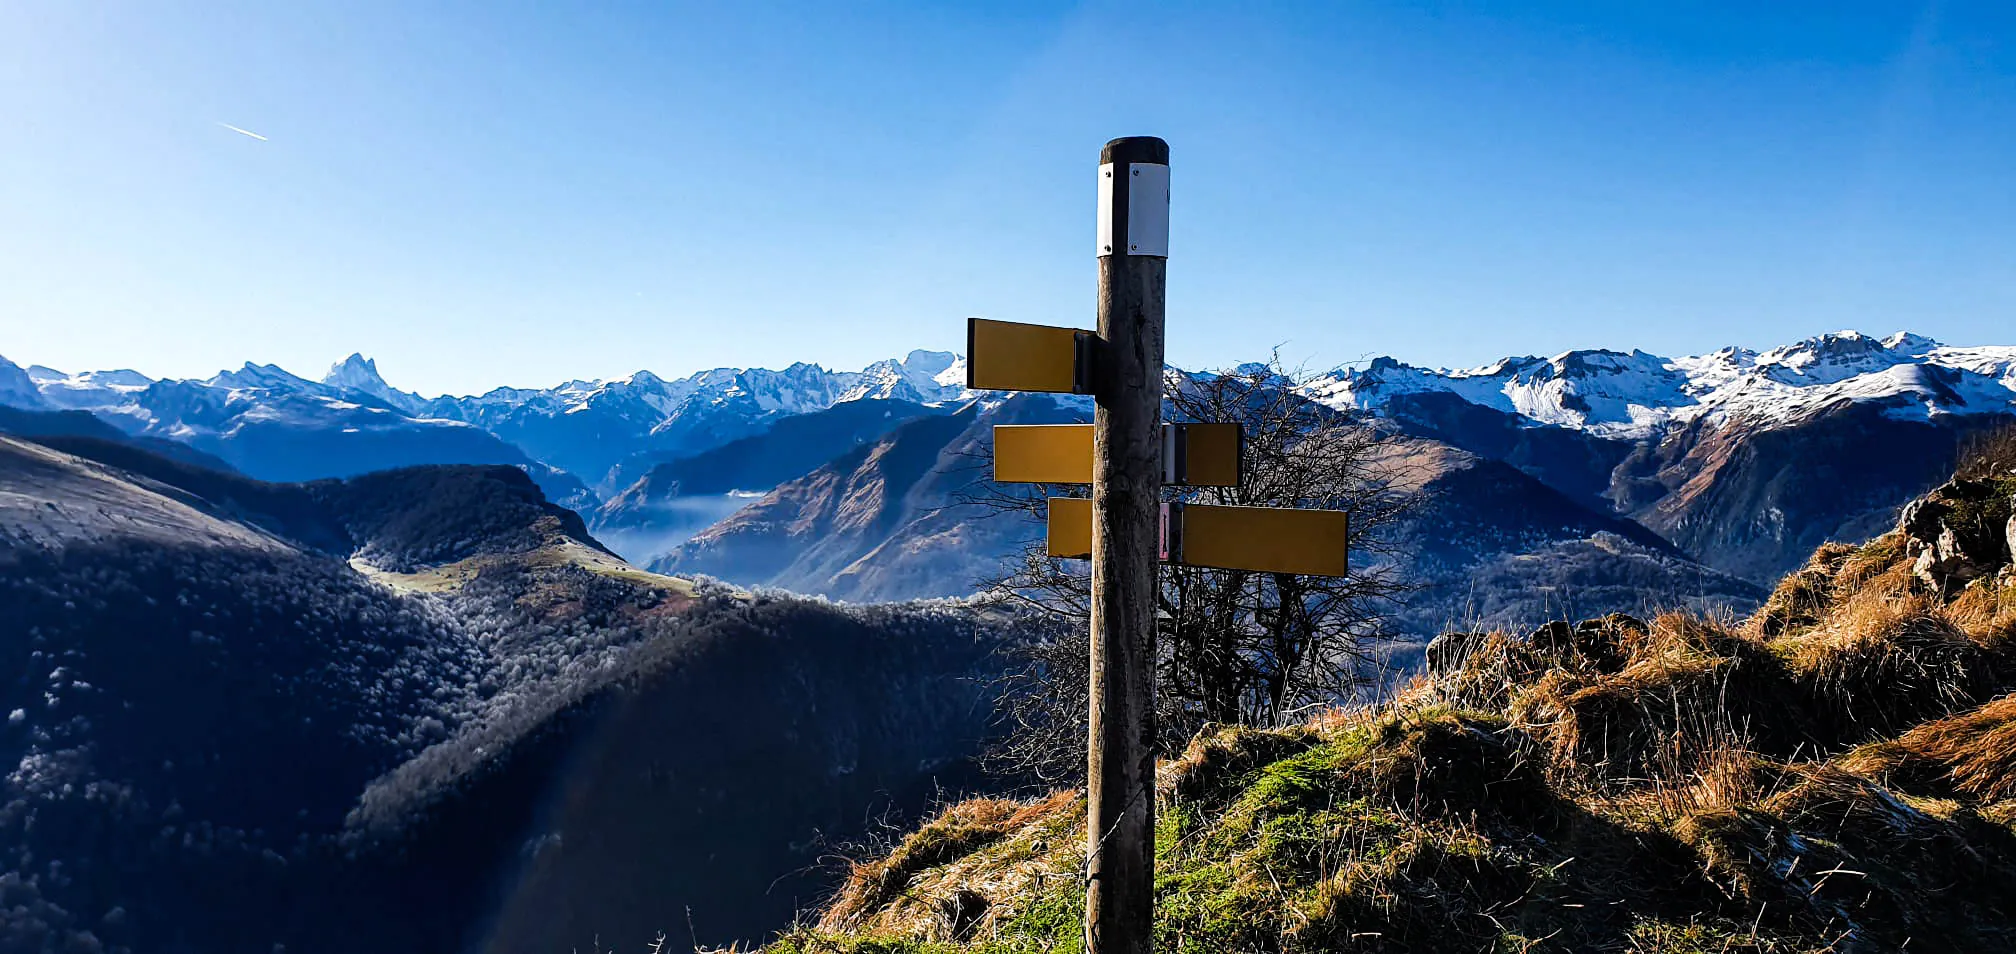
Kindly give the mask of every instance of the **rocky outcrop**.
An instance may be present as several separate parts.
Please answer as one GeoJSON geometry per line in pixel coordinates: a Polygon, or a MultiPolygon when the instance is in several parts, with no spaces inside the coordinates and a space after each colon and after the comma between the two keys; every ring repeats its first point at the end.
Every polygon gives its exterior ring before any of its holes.
{"type": "Polygon", "coordinates": [[[1898,524],[1913,562],[1913,574],[1926,585],[1943,592],[2009,571],[2016,554],[2016,478],[1955,479],[1906,506],[1898,524]]]}
{"type": "Polygon", "coordinates": [[[1427,643],[1424,650],[1425,663],[1428,673],[1437,675],[1456,671],[1461,668],[1471,655],[1488,640],[1490,634],[1479,632],[1450,632],[1439,635],[1427,643]]]}
{"type": "MultiPolygon", "coordinates": [[[[1600,672],[1614,672],[1621,668],[1633,645],[1642,642],[1650,628],[1643,619],[1624,613],[1612,613],[1605,616],[1585,619],[1573,624],[1565,620],[1551,621],[1535,629],[1523,639],[1524,646],[1551,657],[1580,656],[1600,672]]],[[[1427,643],[1424,650],[1426,671],[1433,676],[1462,670],[1472,655],[1488,646],[1492,637],[1488,632],[1445,632],[1427,643]]]]}
{"type": "Polygon", "coordinates": [[[1535,630],[1527,639],[1528,644],[1542,652],[1553,654],[1573,654],[1589,660],[1600,671],[1610,672],[1620,668],[1629,644],[1642,639],[1648,631],[1648,626],[1643,620],[1625,613],[1612,613],[1602,617],[1586,619],[1572,625],[1564,620],[1553,621],[1535,630]]]}
{"type": "Polygon", "coordinates": [[[2016,561],[2016,497],[2012,497],[2010,504],[2012,515],[2005,530],[2005,544],[2012,557],[2012,561],[2016,561]]]}

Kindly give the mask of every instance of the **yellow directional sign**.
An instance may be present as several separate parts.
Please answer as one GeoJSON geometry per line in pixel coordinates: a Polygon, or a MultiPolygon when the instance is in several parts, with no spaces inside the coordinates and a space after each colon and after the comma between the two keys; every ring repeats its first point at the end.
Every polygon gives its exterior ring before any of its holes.
{"type": "Polygon", "coordinates": [[[1165,482],[1187,484],[1193,486],[1237,486],[1241,482],[1243,431],[1239,423],[1189,423],[1164,427],[1165,482]]]}
{"type": "Polygon", "coordinates": [[[1093,426],[1068,425],[997,425],[993,427],[994,449],[994,479],[999,482],[1044,483],[1091,483],[1093,467],[1093,426]]]}
{"type": "Polygon", "coordinates": [[[1047,548],[1049,556],[1076,559],[1089,559],[1092,551],[1092,500],[1085,498],[1050,497],[1048,501],[1047,548]]]}
{"type": "Polygon", "coordinates": [[[967,351],[967,387],[973,389],[1063,393],[1089,393],[1093,334],[1087,331],[969,317],[967,351]]]}
{"type": "MultiPolygon", "coordinates": [[[[1091,483],[1093,479],[1093,426],[1086,424],[1056,425],[996,425],[993,430],[995,478],[996,482],[1046,483],[1091,483]]],[[[1200,486],[1236,486],[1240,480],[1241,426],[1236,423],[1163,424],[1164,483],[1200,486]]]]}
{"type": "MultiPolygon", "coordinates": [[[[1343,512],[1173,503],[1164,505],[1162,524],[1163,562],[1192,566],[1320,576],[1346,576],[1348,569],[1348,515],[1343,512]]],[[[1092,501],[1086,498],[1050,498],[1046,552],[1058,558],[1089,558],[1092,548],[1092,501]]]]}
{"type": "Polygon", "coordinates": [[[1176,529],[1177,539],[1166,547],[1174,551],[1173,561],[1184,565],[1292,574],[1341,577],[1347,575],[1348,516],[1345,512],[1274,508],[1173,504],[1166,525],[1176,529]]]}

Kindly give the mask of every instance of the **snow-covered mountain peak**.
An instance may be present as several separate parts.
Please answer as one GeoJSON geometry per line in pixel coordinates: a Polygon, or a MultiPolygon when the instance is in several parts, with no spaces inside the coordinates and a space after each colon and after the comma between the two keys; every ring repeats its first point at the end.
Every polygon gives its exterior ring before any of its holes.
{"type": "Polygon", "coordinates": [[[668,383],[662,378],[647,370],[640,370],[627,377],[619,380],[620,383],[639,388],[662,389],[668,383]]]}
{"type": "Polygon", "coordinates": [[[347,358],[333,365],[322,379],[322,383],[332,387],[355,390],[374,394],[391,391],[375,365],[375,360],[366,358],[359,353],[354,353],[347,358]]]}
{"type": "Polygon", "coordinates": [[[0,405],[28,408],[40,408],[45,404],[36,383],[29,373],[4,357],[0,355],[0,405]]]}
{"type": "Polygon", "coordinates": [[[907,371],[927,376],[934,376],[941,373],[958,359],[957,355],[951,352],[914,349],[905,356],[902,363],[907,371]]]}
{"type": "Polygon", "coordinates": [[[120,405],[155,383],[153,379],[130,369],[85,372],[70,374],[41,365],[34,365],[27,370],[44,404],[55,407],[71,409],[101,409],[120,405]]]}
{"type": "Polygon", "coordinates": [[[378,370],[374,359],[366,358],[360,353],[354,353],[333,365],[323,379],[323,383],[337,387],[350,388],[367,392],[389,388],[378,370]]]}
{"type": "Polygon", "coordinates": [[[418,395],[394,389],[382,378],[373,359],[366,358],[359,353],[354,353],[345,359],[333,365],[321,382],[328,387],[370,395],[394,407],[411,412],[418,411],[424,403],[418,395]]]}
{"type": "Polygon", "coordinates": [[[1884,369],[1913,358],[1911,354],[1893,351],[1888,342],[1895,339],[1900,345],[1915,344],[1923,339],[1902,333],[1887,339],[1880,339],[1850,330],[1825,334],[1766,351],[1756,357],[1755,366],[1771,379],[1790,384],[1831,384],[1884,369]]]}
{"type": "Polygon", "coordinates": [[[934,404],[959,398],[965,394],[963,360],[954,353],[919,349],[912,351],[902,359],[887,359],[873,363],[857,374],[845,376],[851,379],[836,397],[835,403],[863,399],[895,399],[924,404],[934,404]]]}
{"type": "Polygon", "coordinates": [[[273,364],[259,364],[247,361],[239,371],[222,371],[202,383],[211,387],[235,390],[243,389],[294,390],[315,388],[315,383],[295,375],[273,364]]]}
{"type": "Polygon", "coordinates": [[[1688,377],[1664,358],[1641,351],[1580,350],[1560,353],[1551,358],[1514,356],[1472,369],[1431,371],[1385,357],[1373,358],[1363,370],[1342,369],[1312,383],[1310,394],[1323,402],[1376,411],[1403,395],[1448,392],[1475,404],[1522,416],[1534,422],[1620,433],[1639,433],[1658,426],[1675,408],[1696,402],[1688,390],[1688,377]]]}
{"type": "MultiPolygon", "coordinates": [[[[1451,371],[1451,375],[1457,377],[1474,377],[1495,378],[1508,376],[1534,366],[1548,363],[1548,359],[1527,355],[1525,356],[1509,356],[1487,365],[1475,368],[1451,371]]],[[[1374,365],[1383,360],[1396,365],[1399,364],[1388,357],[1373,360],[1374,365]]]]}
{"type": "Polygon", "coordinates": [[[1926,355],[1933,351],[1945,347],[1941,343],[1931,338],[1899,330],[1881,341],[1885,348],[1896,354],[1918,357],[1926,355]]]}
{"type": "Polygon", "coordinates": [[[1852,330],[1821,335],[1762,352],[1731,346],[1707,354],[1670,359],[1641,351],[1573,350],[1545,360],[1518,356],[1470,370],[1425,370],[1387,358],[1375,358],[1361,370],[1341,369],[1309,385],[1309,392],[1320,401],[1379,412],[1404,395],[1426,392],[1451,393],[1472,403],[1520,415],[1531,423],[1572,427],[1624,438],[1649,437],[1668,425],[1708,414],[1751,420],[1767,426],[1784,423],[1840,401],[1880,402],[1891,416],[1921,419],[1938,415],[2007,412],[2016,403],[2016,347],[1952,348],[1924,336],[1901,331],[1880,339],[1852,330]]]}

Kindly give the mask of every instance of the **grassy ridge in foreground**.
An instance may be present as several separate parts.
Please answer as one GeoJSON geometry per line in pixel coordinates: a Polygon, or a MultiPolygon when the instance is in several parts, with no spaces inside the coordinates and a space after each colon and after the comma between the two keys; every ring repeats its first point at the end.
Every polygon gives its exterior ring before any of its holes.
{"type": "MultiPolygon", "coordinates": [[[[2007,546],[1975,532],[1966,580],[1938,568],[1954,564],[1937,540],[1905,528],[1860,547],[1828,545],[1781,584],[1766,607],[1743,623],[1670,613],[1647,623],[1621,616],[1543,629],[1524,639],[1489,633],[1459,637],[1431,674],[1379,709],[1334,712],[1295,728],[1209,730],[1159,771],[1157,948],[1173,952],[1476,951],[1756,952],[2011,951],[2016,944],[2016,698],[2016,582],[2007,546]]],[[[1072,792],[1028,802],[979,799],[952,806],[880,860],[860,865],[816,923],[786,934],[772,954],[978,954],[1080,951],[1083,800],[1072,792]]],[[[1969,481],[1953,518],[1979,529],[2008,525],[2016,480],[1969,481]]]]}

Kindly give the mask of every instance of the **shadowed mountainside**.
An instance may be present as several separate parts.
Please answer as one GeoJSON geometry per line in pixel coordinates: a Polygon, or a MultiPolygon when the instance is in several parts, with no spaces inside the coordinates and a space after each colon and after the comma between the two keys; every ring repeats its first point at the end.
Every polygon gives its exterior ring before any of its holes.
{"type": "Polygon", "coordinates": [[[866,398],[779,420],[769,430],[690,456],[659,460],[641,456],[615,469],[612,476],[624,489],[595,510],[593,527],[616,548],[641,563],[661,556],[698,531],[718,522],[782,483],[802,476],[909,421],[941,411],[908,401],[866,398]],[[631,480],[628,475],[641,469],[643,473],[631,480]]]}
{"type": "Polygon", "coordinates": [[[959,606],[848,609],[814,601],[701,587],[623,565],[513,467],[434,467],[302,485],[270,484],[166,460],[120,444],[90,443],[99,461],[0,437],[0,671],[19,674],[0,683],[0,759],[18,767],[0,783],[0,884],[7,910],[0,951],[197,949],[206,951],[561,950],[603,942],[633,947],[683,924],[686,906],[703,941],[761,937],[829,882],[816,864],[826,840],[860,833],[870,811],[911,812],[939,785],[964,786],[986,727],[988,658],[1008,620],[978,618],[959,606]]]}

